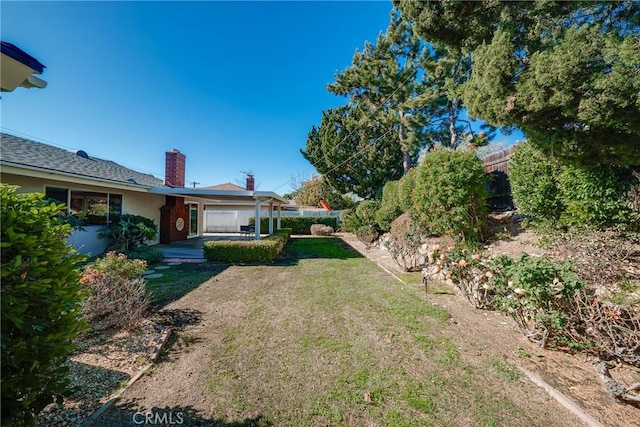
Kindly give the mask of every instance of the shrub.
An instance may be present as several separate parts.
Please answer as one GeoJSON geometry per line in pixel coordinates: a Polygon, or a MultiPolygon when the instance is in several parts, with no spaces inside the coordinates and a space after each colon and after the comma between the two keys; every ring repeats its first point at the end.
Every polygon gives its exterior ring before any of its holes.
{"type": "Polygon", "coordinates": [[[571,264],[544,257],[532,257],[524,253],[517,261],[503,255],[493,258],[488,267],[492,273],[488,285],[495,294],[493,306],[514,319],[529,339],[545,346],[548,342],[558,345],[580,346],[583,334],[575,333],[578,320],[575,316],[574,296],[576,292],[584,287],[572,270],[571,264]]]}
{"type": "Polygon", "coordinates": [[[204,254],[205,258],[211,261],[226,262],[233,264],[254,263],[272,263],[279,255],[278,249],[279,241],[263,239],[256,241],[215,241],[205,242],[204,247],[204,254]]]}
{"type": "Polygon", "coordinates": [[[417,172],[415,168],[411,168],[400,180],[398,186],[398,202],[400,209],[404,212],[412,212],[413,208],[413,197],[415,190],[417,172]]]}
{"type": "Polygon", "coordinates": [[[366,225],[359,228],[356,232],[356,236],[360,241],[366,245],[371,245],[377,240],[379,235],[377,231],[371,226],[366,225]]]}
{"type": "Polygon", "coordinates": [[[587,167],[564,165],[558,177],[560,196],[565,208],[560,217],[560,224],[567,226],[592,226],[600,228],[618,225],[630,225],[638,218],[638,212],[633,211],[627,198],[627,194],[632,185],[634,178],[631,169],[622,168],[606,167],[602,165],[587,167]]]}
{"type": "Polygon", "coordinates": [[[438,235],[450,235],[457,238],[473,240],[479,240],[483,238],[486,227],[487,205],[487,174],[483,165],[473,151],[461,151],[439,150],[428,153],[423,162],[418,168],[414,192],[412,198],[413,206],[412,216],[420,227],[438,235]]]}
{"type": "Polygon", "coordinates": [[[96,260],[86,266],[81,279],[81,283],[89,288],[90,294],[84,301],[83,306],[85,318],[97,329],[102,329],[110,327],[129,328],[134,328],[142,318],[149,304],[149,300],[146,291],[146,281],[141,276],[146,269],[146,262],[136,259],[129,259],[122,253],[109,252],[105,257],[96,260]]]}
{"type": "MultiPolygon", "coordinates": [[[[311,225],[316,224],[322,224],[333,227],[335,230],[337,227],[337,221],[336,217],[330,216],[308,216],[302,217],[281,217],[281,228],[288,228],[292,230],[292,234],[305,235],[309,235],[311,225]]],[[[268,222],[269,218],[261,217],[261,231],[268,230],[268,222]]],[[[255,225],[255,218],[249,218],[249,225],[255,225]]]]}
{"type": "Polygon", "coordinates": [[[111,248],[120,251],[133,251],[146,242],[146,241],[153,240],[157,237],[157,228],[153,220],[141,216],[135,215],[125,214],[111,224],[103,228],[99,233],[99,237],[112,240],[111,248]]]}
{"type": "Polygon", "coordinates": [[[639,213],[632,208],[628,195],[630,190],[637,182],[632,169],[615,167],[608,165],[576,166],[569,164],[562,164],[524,142],[516,151],[511,159],[509,176],[514,199],[518,204],[519,210],[533,223],[541,227],[549,226],[574,227],[591,227],[604,228],[612,226],[626,226],[636,224],[639,213]]]}
{"type": "Polygon", "coordinates": [[[226,262],[234,264],[253,263],[270,263],[276,260],[291,236],[292,230],[287,228],[277,231],[261,240],[245,241],[215,241],[205,242],[204,247],[204,254],[205,258],[211,261],[226,262]]]}
{"type": "Polygon", "coordinates": [[[513,199],[517,203],[519,211],[534,223],[556,223],[564,209],[557,181],[557,177],[561,171],[561,167],[559,163],[535,148],[529,142],[523,142],[516,150],[510,159],[509,168],[509,178],[511,186],[513,199]]]}
{"type": "Polygon", "coordinates": [[[362,200],[357,206],[355,212],[358,218],[360,219],[363,226],[375,227],[377,226],[376,215],[377,212],[380,208],[380,202],[375,200],[362,200]]]}
{"type": "Polygon", "coordinates": [[[59,221],[58,214],[65,206],[44,200],[42,194],[16,194],[16,188],[0,185],[1,261],[1,356],[2,425],[32,425],[36,415],[48,404],[59,398],[67,391],[68,381],[66,375],[67,368],[62,367],[61,363],[73,349],[72,342],[82,328],[80,303],[82,295],[76,264],[84,259],[64,243],[72,230],[71,226],[59,221]]]}
{"type": "Polygon", "coordinates": [[[127,258],[132,259],[136,259],[140,260],[145,261],[148,265],[160,262],[164,258],[164,254],[160,251],[152,247],[143,245],[132,251],[126,251],[122,252],[127,258]]]}
{"type": "Polygon", "coordinates": [[[310,230],[312,235],[317,236],[329,236],[333,235],[334,231],[332,227],[320,224],[315,224],[311,226],[310,230]]]}
{"type": "Polygon", "coordinates": [[[340,230],[346,232],[355,233],[358,229],[364,225],[361,219],[356,215],[355,210],[350,210],[342,215],[341,219],[340,230]]]}
{"type": "Polygon", "coordinates": [[[386,231],[390,229],[392,223],[397,217],[403,213],[399,201],[399,189],[400,181],[389,181],[383,188],[381,205],[379,209],[376,213],[376,222],[379,228],[386,231]]]}

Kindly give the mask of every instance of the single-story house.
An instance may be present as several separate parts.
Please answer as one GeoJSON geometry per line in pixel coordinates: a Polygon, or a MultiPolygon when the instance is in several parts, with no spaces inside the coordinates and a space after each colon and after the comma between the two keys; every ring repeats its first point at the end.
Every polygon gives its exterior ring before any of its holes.
{"type": "MultiPolygon", "coordinates": [[[[165,153],[165,181],[148,174],[141,173],[108,160],[92,157],[82,150],[71,151],[1,132],[0,151],[0,182],[19,186],[19,192],[40,192],[51,198],[67,204],[68,214],[82,214],[84,218],[84,230],[76,231],[69,240],[81,253],[101,254],[109,243],[97,238],[98,231],[116,216],[123,214],[139,215],[154,220],[159,226],[159,237],[155,243],[170,243],[202,235],[205,231],[205,205],[211,203],[253,203],[255,216],[265,215],[264,206],[270,218],[269,233],[274,231],[274,209],[287,202],[274,192],[261,192],[243,189],[220,190],[185,187],[186,155],[175,149],[165,153]]],[[[255,231],[258,240],[262,231],[257,227],[255,231]]],[[[280,224],[278,215],[278,229],[280,224]]]]}
{"type": "Polygon", "coordinates": [[[34,74],[41,74],[46,67],[36,59],[13,44],[4,41],[0,41],[0,69],[2,70],[0,74],[0,90],[10,92],[18,87],[31,88],[46,88],[47,82],[35,76],[34,74]]]}

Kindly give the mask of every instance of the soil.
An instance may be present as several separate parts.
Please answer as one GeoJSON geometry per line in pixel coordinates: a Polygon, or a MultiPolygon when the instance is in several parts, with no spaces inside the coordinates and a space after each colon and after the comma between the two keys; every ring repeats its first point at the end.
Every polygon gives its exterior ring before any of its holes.
{"type": "MultiPolygon", "coordinates": [[[[155,411],[164,409],[163,416],[176,418],[163,420],[164,424],[201,425],[212,425],[215,415],[206,393],[213,348],[222,344],[226,337],[220,332],[238,325],[247,314],[248,306],[240,300],[215,305],[215,316],[208,313],[215,301],[209,300],[204,292],[191,292],[168,306],[154,317],[153,321],[177,331],[162,358],[162,363],[127,389],[118,403],[99,418],[95,425],[106,426],[135,425],[155,411]]],[[[429,292],[426,299],[444,308],[453,316],[443,330],[457,347],[478,355],[489,349],[502,354],[507,360],[532,372],[565,395],[605,426],[624,427],[640,424],[640,407],[620,403],[609,395],[586,356],[542,349],[527,340],[512,320],[497,313],[474,309],[452,288],[436,293],[429,292]]],[[[144,356],[135,352],[128,354],[126,363],[116,356],[120,351],[113,345],[100,345],[99,352],[90,346],[76,354],[76,360],[85,363],[101,352],[101,370],[120,372],[126,371],[126,375],[116,377],[126,380],[139,363],[131,360],[144,356]]],[[[521,233],[486,248],[489,252],[498,251],[516,255],[522,252],[539,251],[533,234],[521,233]]],[[[350,234],[340,236],[351,246],[393,274],[401,272],[387,252],[361,244],[350,234]]],[[[627,385],[640,380],[640,372],[621,367],[610,372],[621,383],[627,385]]],[[[549,411],[560,411],[558,420],[567,418],[563,408],[549,397],[549,411]]],[[[83,420],[87,414],[76,414],[70,420],[57,422],[50,425],[76,425],[75,419],[83,420]]],[[[268,425],[257,417],[234,425],[268,425]]],[[[104,402],[115,388],[111,385],[98,401],[104,402]]],[[[147,328],[140,342],[154,341],[147,328]]],[[[414,282],[412,286],[424,286],[414,282]]],[[[531,382],[532,389],[538,388],[531,382]]]]}

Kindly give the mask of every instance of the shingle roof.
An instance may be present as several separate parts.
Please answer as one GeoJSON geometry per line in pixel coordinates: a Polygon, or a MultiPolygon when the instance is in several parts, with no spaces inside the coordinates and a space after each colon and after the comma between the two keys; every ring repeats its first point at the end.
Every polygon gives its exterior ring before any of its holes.
{"type": "Polygon", "coordinates": [[[4,133],[1,133],[0,148],[0,163],[6,165],[39,169],[46,171],[59,172],[85,178],[122,183],[144,187],[163,187],[163,181],[151,175],[138,172],[120,165],[114,162],[93,157],[82,157],[87,154],[81,151],[74,152],[4,133]]]}
{"type": "Polygon", "coordinates": [[[203,189],[216,190],[228,190],[239,191],[243,191],[246,189],[238,185],[230,183],[222,183],[224,184],[212,185],[214,186],[203,187],[203,189]]]}

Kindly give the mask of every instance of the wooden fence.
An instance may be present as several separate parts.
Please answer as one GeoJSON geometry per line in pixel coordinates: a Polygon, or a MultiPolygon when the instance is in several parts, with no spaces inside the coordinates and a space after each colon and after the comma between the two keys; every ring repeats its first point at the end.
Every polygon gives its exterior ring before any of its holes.
{"type": "Polygon", "coordinates": [[[495,153],[490,154],[481,158],[492,178],[489,184],[489,195],[488,202],[490,210],[497,211],[513,209],[514,203],[512,198],[510,185],[508,177],[509,167],[509,161],[511,156],[515,151],[518,146],[514,144],[506,149],[495,153]]]}

